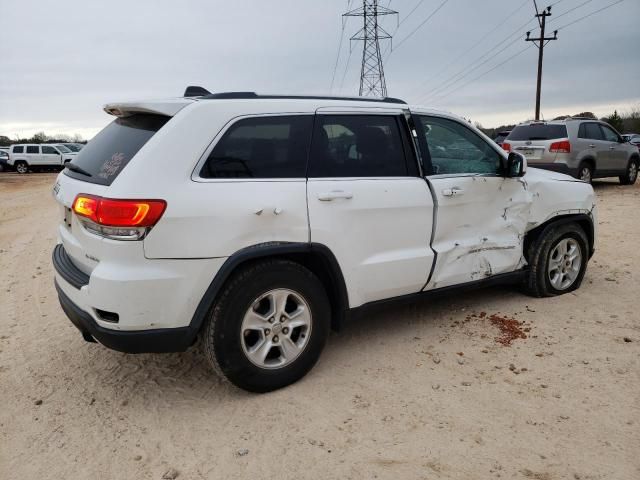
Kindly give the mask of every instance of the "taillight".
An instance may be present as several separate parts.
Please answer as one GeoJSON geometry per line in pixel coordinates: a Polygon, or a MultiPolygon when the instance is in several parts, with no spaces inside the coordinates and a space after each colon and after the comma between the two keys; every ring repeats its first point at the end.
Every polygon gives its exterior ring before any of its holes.
{"type": "Polygon", "coordinates": [[[506,152],[510,152],[511,150],[511,145],[509,143],[505,142],[504,141],[501,145],[501,146],[506,152]]]}
{"type": "Polygon", "coordinates": [[[571,145],[569,141],[567,140],[563,140],[565,141],[556,142],[552,143],[549,150],[552,153],[570,153],[571,151],[571,145]]]}
{"type": "Polygon", "coordinates": [[[161,217],[166,208],[166,202],[162,200],[112,199],[84,194],[79,194],[74,201],[72,209],[79,216],[89,220],[91,222],[83,222],[84,226],[92,232],[109,238],[127,240],[137,240],[143,238],[148,228],[153,227],[161,217]]]}

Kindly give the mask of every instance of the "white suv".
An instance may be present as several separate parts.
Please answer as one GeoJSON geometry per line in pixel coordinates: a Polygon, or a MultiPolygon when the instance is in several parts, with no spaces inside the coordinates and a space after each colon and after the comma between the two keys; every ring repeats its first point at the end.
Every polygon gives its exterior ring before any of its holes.
{"type": "Polygon", "coordinates": [[[75,153],[71,151],[63,145],[37,144],[15,144],[10,147],[8,164],[12,167],[19,173],[24,174],[34,169],[52,167],[62,167],[75,158],[75,153]]]}
{"type": "Polygon", "coordinates": [[[207,359],[233,383],[249,391],[268,391],[290,384],[305,375],[317,361],[331,328],[337,329],[350,315],[382,302],[417,298],[451,290],[506,282],[520,284],[533,296],[552,296],[571,291],[579,287],[595,245],[595,198],[591,185],[558,173],[526,168],[526,159],[517,153],[507,154],[469,123],[453,115],[412,106],[394,99],[264,96],[248,93],[209,94],[197,89],[198,97],[110,104],[104,110],[117,117],[85,147],[57,180],[53,191],[60,208],[59,242],[54,251],[55,280],[62,308],[88,341],[97,341],[110,348],[130,353],[183,351],[200,339],[207,359]]]}

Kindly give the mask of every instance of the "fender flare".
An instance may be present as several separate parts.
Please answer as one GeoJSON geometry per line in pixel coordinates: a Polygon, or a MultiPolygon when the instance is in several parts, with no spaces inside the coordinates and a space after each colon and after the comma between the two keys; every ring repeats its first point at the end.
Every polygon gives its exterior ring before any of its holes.
{"type": "Polygon", "coordinates": [[[268,242],[244,248],[229,256],[217,272],[200,301],[193,315],[188,328],[190,343],[194,342],[211,308],[214,304],[221,290],[227,281],[236,270],[246,263],[263,259],[276,257],[294,260],[306,266],[304,259],[312,258],[322,262],[324,271],[330,278],[321,278],[327,289],[327,294],[332,300],[332,325],[333,329],[339,329],[349,310],[348,294],[342,271],[334,254],[327,246],[318,243],[288,242],[268,242]]]}

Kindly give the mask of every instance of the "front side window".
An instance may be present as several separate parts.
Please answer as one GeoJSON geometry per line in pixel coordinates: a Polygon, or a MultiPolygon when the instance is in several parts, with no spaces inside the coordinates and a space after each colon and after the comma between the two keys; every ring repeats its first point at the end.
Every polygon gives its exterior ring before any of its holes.
{"type": "Polygon", "coordinates": [[[414,174],[416,166],[410,165],[405,156],[406,145],[404,145],[397,117],[381,115],[319,115],[316,121],[309,168],[309,177],[381,177],[406,176],[414,174]]]}
{"type": "Polygon", "coordinates": [[[24,151],[24,147],[22,146],[13,146],[12,149],[12,153],[23,153],[24,151]]]}
{"type": "Polygon", "coordinates": [[[602,130],[606,141],[613,142],[619,142],[619,137],[617,133],[609,127],[604,125],[600,125],[600,126],[602,130]]]}
{"type": "Polygon", "coordinates": [[[26,153],[29,154],[36,154],[40,153],[39,150],[39,146],[27,146],[26,149],[26,153]]]}
{"type": "Polygon", "coordinates": [[[429,151],[432,168],[432,174],[498,174],[501,167],[501,155],[495,150],[484,140],[469,128],[455,121],[438,117],[418,116],[421,131],[429,151]]]}
{"type": "Polygon", "coordinates": [[[59,153],[54,147],[48,146],[44,146],[43,144],[42,149],[42,153],[45,154],[59,154],[59,153]]]}
{"type": "Polygon", "coordinates": [[[314,116],[308,115],[287,116],[257,117],[240,120],[231,126],[217,143],[207,159],[200,173],[201,178],[305,178],[309,144],[314,116]]]}

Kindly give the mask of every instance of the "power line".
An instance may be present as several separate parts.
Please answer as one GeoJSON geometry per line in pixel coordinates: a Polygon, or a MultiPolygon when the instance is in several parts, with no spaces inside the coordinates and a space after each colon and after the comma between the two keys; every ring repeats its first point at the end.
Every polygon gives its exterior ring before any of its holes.
{"type": "Polygon", "coordinates": [[[425,24],[448,2],[448,0],[444,0],[430,15],[413,30],[399,42],[397,46],[391,50],[387,56],[387,58],[404,43],[412,36],[425,24]]]}
{"type": "Polygon", "coordinates": [[[592,0],[587,0],[582,3],[562,13],[553,19],[551,19],[549,23],[556,21],[560,18],[591,2],[592,0]]]}
{"type": "Polygon", "coordinates": [[[526,47],[520,50],[505,60],[486,71],[453,90],[435,99],[434,103],[438,102],[443,99],[448,97],[468,85],[474,82],[505,64],[517,56],[523,53],[527,50],[533,46],[528,44],[526,47]]]}
{"type": "Polygon", "coordinates": [[[352,49],[350,49],[345,66],[340,85],[340,94],[342,91],[343,87],[348,70],[349,62],[351,58],[352,54],[352,49]]]}
{"type": "MultiPolygon", "coordinates": [[[[330,92],[332,92],[336,73],[339,62],[340,54],[341,53],[346,23],[345,19],[342,19],[342,25],[341,32],[338,49],[334,66],[330,88],[330,92]]],[[[352,0],[348,0],[347,10],[349,11],[352,0]]]]}
{"type": "Polygon", "coordinates": [[[436,75],[428,78],[422,83],[420,88],[424,87],[434,80],[440,77],[453,65],[473,51],[487,38],[494,32],[500,28],[502,28],[504,23],[511,18],[522,9],[525,5],[529,3],[529,0],[525,0],[517,8],[504,18],[493,28],[471,46],[465,50],[463,54],[453,57],[451,61],[446,64],[436,75]]]}
{"type": "Polygon", "coordinates": [[[579,22],[593,15],[609,8],[624,1],[625,0],[618,0],[604,7],[590,13],[571,22],[560,27],[558,27],[558,31],[579,22]]]}
{"type": "MultiPolygon", "coordinates": [[[[498,52],[494,50],[501,45],[517,36],[519,36],[522,29],[535,20],[535,18],[532,18],[520,26],[510,34],[489,49],[482,55],[442,82],[425,97],[427,98],[445,90],[452,85],[451,80],[454,80],[453,85],[467,76],[472,72],[498,54],[505,50],[505,47],[498,52]],[[470,70],[468,68],[480,61],[481,61],[480,65],[477,65],[470,70]]],[[[514,44],[518,39],[514,39],[507,46],[514,44]]]]}

